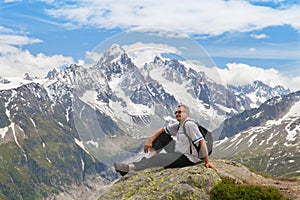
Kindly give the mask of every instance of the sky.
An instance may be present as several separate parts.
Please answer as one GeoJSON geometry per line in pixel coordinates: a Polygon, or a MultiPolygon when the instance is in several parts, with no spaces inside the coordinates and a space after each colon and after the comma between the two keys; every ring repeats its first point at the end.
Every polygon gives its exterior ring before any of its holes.
{"type": "MultiPolygon", "coordinates": [[[[72,64],[84,64],[86,59],[96,47],[108,40],[113,40],[119,35],[129,30],[136,29],[162,29],[172,31],[187,36],[204,49],[214,62],[224,83],[237,85],[250,83],[258,79],[272,86],[279,84],[293,91],[300,90],[300,0],[209,0],[166,0],[162,1],[152,0],[71,0],[64,1],[56,0],[0,0],[0,77],[24,77],[25,73],[41,78],[45,77],[49,71],[55,68],[62,68],[72,64]]],[[[142,46],[154,45],[163,46],[158,41],[143,41],[142,46]]],[[[164,37],[179,37],[180,34],[175,35],[169,34],[164,37]]],[[[180,49],[173,50],[180,54],[180,49]]]]}

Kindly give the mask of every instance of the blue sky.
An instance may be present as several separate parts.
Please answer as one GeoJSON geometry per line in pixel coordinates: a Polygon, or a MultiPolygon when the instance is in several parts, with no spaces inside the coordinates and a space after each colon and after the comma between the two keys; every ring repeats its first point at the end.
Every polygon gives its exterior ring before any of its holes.
{"type": "Polygon", "coordinates": [[[44,77],[49,70],[75,63],[83,63],[89,52],[109,38],[133,28],[162,28],[186,34],[204,48],[219,68],[221,76],[226,75],[223,81],[227,83],[247,83],[259,78],[269,85],[280,84],[295,90],[300,89],[300,71],[299,67],[300,61],[300,1],[278,0],[274,1],[264,0],[243,1],[239,0],[226,1],[216,0],[207,1],[203,0],[167,0],[163,1],[151,0],[131,0],[127,1],[121,0],[74,0],[64,1],[44,0],[40,1],[34,0],[23,1],[19,0],[1,0],[0,5],[0,77],[23,77],[24,73],[28,72],[33,76],[44,77]]]}

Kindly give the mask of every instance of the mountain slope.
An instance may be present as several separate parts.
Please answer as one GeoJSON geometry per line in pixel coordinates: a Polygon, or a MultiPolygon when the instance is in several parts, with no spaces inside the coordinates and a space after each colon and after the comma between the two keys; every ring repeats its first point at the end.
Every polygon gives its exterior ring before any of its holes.
{"type": "Polygon", "coordinates": [[[300,91],[285,96],[273,98],[267,101],[258,108],[246,111],[227,120],[225,120],[221,137],[222,140],[215,142],[214,157],[230,159],[236,160],[259,171],[268,173],[274,176],[291,177],[300,177],[300,173],[298,164],[300,161],[300,152],[299,148],[300,142],[300,91]]]}
{"type": "Polygon", "coordinates": [[[40,84],[34,83],[29,83],[13,89],[0,91],[1,107],[5,114],[1,119],[1,126],[0,130],[1,136],[0,142],[1,168],[0,174],[1,178],[1,193],[8,199],[41,199],[63,190],[70,184],[82,184],[86,176],[105,170],[105,166],[95,162],[75,143],[74,138],[78,138],[76,131],[72,127],[72,120],[68,121],[64,112],[67,107],[64,103],[58,103],[54,104],[49,97],[47,92],[40,84]]]}
{"type": "Polygon", "coordinates": [[[231,91],[237,96],[240,101],[244,102],[243,104],[247,110],[258,107],[262,104],[269,99],[273,97],[282,95],[286,95],[290,93],[290,90],[278,85],[274,87],[271,87],[258,80],[250,84],[239,86],[238,87],[230,85],[228,86],[231,91]]]}

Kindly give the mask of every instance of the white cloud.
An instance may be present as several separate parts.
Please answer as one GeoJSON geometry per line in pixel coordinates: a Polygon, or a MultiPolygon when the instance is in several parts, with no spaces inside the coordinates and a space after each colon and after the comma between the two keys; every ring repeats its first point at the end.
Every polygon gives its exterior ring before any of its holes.
{"type": "Polygon", "coordinates": [[[12,33],[15,32],[11,29],[1,26],[0,27],[0,33],[12,33]]]}
{"type": "Polygon", "coordinates": [[[5,55],[0,56],[0,68],[1,70],[0,77],[18,77],[23,78],[25,73],[29,73],[33,77],[38,76],[36,77],[42,78],[46,76],[48,71],[54,68],[58,68],[64,65],[67,65],[75,62],[73,60],[71,57],[65,57],[61,55],[46,56],[45,54],[41,53],[36,55],[32,55],[28,50],[21,50],[12,46],[9,46],[11,51],[6,53],[5,55]]]}
{"type": "Polygon", "coordinates": [[[25,35],[19,35],[17,31],[1,26],[0,27],[0,77],[23,77],[25,73],[29,73],[32,76],[36,76],[41,78],[46,76],[48,71],[54,68],[58,68],[62,66],[70,64],[74,62],[73,58],[69,57],[65,57],[62,55],[56,55],[48,56],[42,53],[35,55],[31,54],[28,50],[24,50],[21,48],[25,45],[30,45],[43,42],[43,41],[37,38],[31,38],[25,35]]]}
{"type": "Polygon", "coordinates": [[[42,40],[34,38],[30,38],[26,36],[14,35],[12,35],[0,34],[1,35],[0,40],[0,45],[6,44],[13,45],[21,45],[19,46],[30,44],[38,43],[42,42],[42,40]]]}
{"type": "Polygon", "coordinates": [[[23,0],[3,0],[4,3],[6,3],[19,2],[23,0]]]}
{"type": "MultiPolygon", "coordinates": [[[[152,62],[156,55],[157,56],[161,56],[162,53],[171,53],[180,55],[181,53],[176,47],[167,45],[166,44],[150,43],[136,42],[138,43],[133,43],[129,45],[123,45],[122,47],[125,51],[130,57],[137,66],[141,67],[146,63],[152,62]]],[[[103,54],[104,53],[90,52],[86,52],[86,56],[85,60],[81,60],[77,63],[87,67],[89,67],[95,64],[103,54]]]]}
{"type": "Polygon", "coordinates": [[[125,50],[130,56],[133,60],[134,62],[137,66],[141,66],[146,62],[152,62],[155,56],[160,56],[162,52],[163,53],[168,53],[181,54],[181,53],[176,47],[167,45],[165,44],[147,43],[143,43],[139,42],[131,45],[126,45],[122,46],[125,50]]]}
{"type": "Polygon", "coordinates": [[[252,34],[250,35],[252,38],[259,39],[264,39],[269,37],[265,34],[252,34]]]}
{"type": "Polygon", "coordinates": [[[227,68],[223,69],[218,69],[219,73],[221,79],[223,84],[229,84],[237,86],[245,84],[250,84],[254,82],[252,81],[260,80],[266,84],[270,85],[271,86],[281,85],[294,91],[299,90],[300,81],[300,77],[294,77],[283,74],[276,70],[272,68],[268,69],[265,69],[240,63],[228,63],[227,68]]]}
{"type": "Polygon", "coordinates": [[[99,53],[94,51],[90,52],[91,51],[87,51],[86,53],[85,51],[85,58],[80,60],[79,60],[77,64],[84,66],[88,68],[94,66],[99,60],[99,58],[103,56],[103,53],[99,53]]]}
{"type": "Polygon", "coordinates": [[[299,5],[295,5],[289,8],[277,10],[269,7],[256,6],[242,0],[228,1],[219,0],[209,1],[188,0],[183,2],[179,0],[149,1],[144,0],[128,1],[116,1],[108,0],[104,1],[92,0],[78,0],[76,5],[73,1],[71,5],[65,4],[53,9],[47,9],[47,13],[53,17],[66,20],[81,26],[87,26],[110,29],[115,28],[150,27],[163,28],[191,33],[214,35],[218,35],[226,32],[243,31],[258,30],[270,26],[289,25],[300,31],[300,19],[299,5]]]}

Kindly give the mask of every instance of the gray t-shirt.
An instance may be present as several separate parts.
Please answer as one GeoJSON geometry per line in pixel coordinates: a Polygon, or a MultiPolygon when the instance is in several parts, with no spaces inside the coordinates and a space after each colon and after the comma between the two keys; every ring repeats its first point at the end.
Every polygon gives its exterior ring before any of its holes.
{"type": "MultiPolygon", "coordinates": [[[[191,161],[195,163],[200,162],[200,160],[198,157],[198,153],[194,146],[190,142],[188,138],[184,133],[183,128],[183,126],[178,123],[174,123],[164,127],[164,128],[166,132],[167,133],[171,135],[176,142],[175,145],[175,152],[178,152],[183,154],[191,161]],[[191,155],[190,149],[191,147],[192,153],[191,155]],[[179,127],[179,129],[178,130],[178,125],[179,127]]],[[[204,139],[201,133],[198,128],[197,124],[195,122],[188,120],[185,124],[186,132],[192,140],[193,144],[199,145],[198,142],[204,139]]]]}

